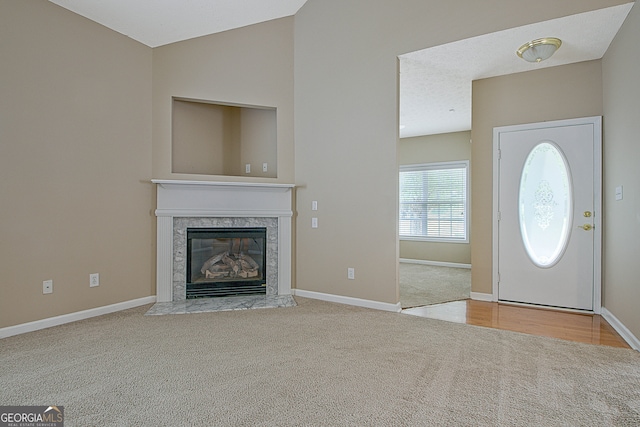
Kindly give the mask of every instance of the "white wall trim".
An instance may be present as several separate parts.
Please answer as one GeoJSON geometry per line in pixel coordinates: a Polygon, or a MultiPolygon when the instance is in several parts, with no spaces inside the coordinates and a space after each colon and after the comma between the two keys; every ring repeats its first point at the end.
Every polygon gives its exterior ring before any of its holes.
{"type": "Polygon", "coordinates": [[[295,184],[279,183],[271,183],[249,182],[242,181],[238,182],[205,181],[197,180],[174,180],[152,179],[151,182],[165,187],[190,185],[188,186],[205,186],[228,187],[242,190],[249,187],[256,187],[264,189],[270,189],[274,191],[279,191],[282,189],[286,190],[295,187],[295,184]]]}
{"type": "Polygon", "coordinates": [[[156,248],[157,252],[156,273],[156,294],[158,302],[168,302],[173,301],[173,288],[172,284],[173,274],[173,217],[158,216],[156,228],[157,234],[156,248]],[[157,284],[165,284],[163,287],[157,284]]]}
{"type": "Polygon", "coordinates": [[[107,314],[156,302],[156,296],[150,296],[137,299],[81,311],[21,324],[0,329],[0,339],[12,336],[35,331],[51,327],[99,316],[107,314]]]}
{"type": "Polygon", "coordinates": [[[426,260],[410,259],[401,258],[398,260],[402,263],[407,263],[427,265],[436,266],[450,267],[455,268],[464,268],[469,269],[471,268],[471,264],[458,263],[448,262],[432,261],[426,260]]]}
{"type": "Polygon", "coordinates": [[[294,213],[290,210],[258,210],[254,209],[240,210],[234,210],[230,209],[226,210],[219,209],[215,210],[211,209],[156,209],[155,213],[157,217],[292,217],[294,213]]]}
{"type": "Polygon", "coordinates": [[[610,312],[603,306],[601,310],[601,315],[622,337],[635,351],[640,351],[640,340],[621,322],[610,312]]]}
{"type": "Polygon", "coordinates": [[[490,293],[489,293],[470,292],[470,298],[473,300],[484,301],[491,302],[495,302],[494,295],[490,293]]]}
{"type": "Polygon", "coordinates": [[[292,289],[293,295],[308,298],[349,305],[374,309],[385,311],[398,312],[398,313],[402,310],[400,302],[394,304],[362,299],[331,294],[322,293],[297,289],[292,289]]]}

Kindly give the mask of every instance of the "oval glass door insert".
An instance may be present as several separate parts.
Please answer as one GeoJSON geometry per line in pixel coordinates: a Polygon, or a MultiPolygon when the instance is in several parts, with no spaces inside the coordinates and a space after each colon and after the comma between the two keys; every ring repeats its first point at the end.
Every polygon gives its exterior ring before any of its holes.
{"type": "Polygon", "coordinates": [[[520,230],[524,246],[529,257],[536,266],[544,268],[552,267],[559,261],[566,248],[570,234],[572,219],[572,191],[569,166],[564,155],[558,146],[551,142],[546,141],[538,144],[530,152],[525,161],[521,176],[518,201],[520,230]]]}

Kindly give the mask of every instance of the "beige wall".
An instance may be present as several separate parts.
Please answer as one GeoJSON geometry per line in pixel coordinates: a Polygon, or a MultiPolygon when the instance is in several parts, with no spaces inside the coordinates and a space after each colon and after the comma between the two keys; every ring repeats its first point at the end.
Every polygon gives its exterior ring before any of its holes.
{"type": "MultiPolygon", "coordinates": [[[[154,49],[150,49],[43,0],[18,1],[0,0],[0,51],[3,73],[0,79],[0,208],[2,213],[0,259],[0,328],[154,294],[155,249],[154,190],[148,179],[216,179],[220,177],[171,174],[171,100],[172,96],[278,108],[278,182],[296,182],[296,278],[301,289],[391,303],[397,302],[397,136],[397,55],[499,30],[619,4],[625,0],[540,0],[533,10],[524,1],[498,0],[489,5],[473,0],[455,2],[407,0],[400,9],[394,1],[379,1],[374,8],[368,0],[309,0],[295,16],[154,49]],[[318,200],[319,229],[310,229],[311,200],[318,200]],[[42,295],[42,280],[54,279],[54,295],[42,295]],[[101,273],[101,287],[88,288],[88,274],[101,273]],[[346,267],[356,268],[356,280],[347,280],[346,267]]],[[[631,305],[637,298],[634,243],[620,243],[638,227],[634,185],[638,180],[633,163],[637,125],[638,12],[633,9],[630,23],[625,24],[605,62],[605,305],[638,335],[638,316],[631,305]],[[611,202],[611,186],[625,185],[625,201],[611,202]]],[[[474,102],[474,141],[472,168],[474,292],[491,292],[489,239],[484,240],[490,207],[477,199],[486,196],[491,178],[490,127],[519,122],[602,114],[602,104],[598,97],[599,60],[549,72],[571,75],[562,86],[552,85],[549,93],[540,90],[549,86],[546,74],[525,73],[506,80],[487,80],[474,85],[474,96],[496,84],[498,90],[481,98],[494,99],[499,109],[482,118],[474,102]],[[526,93],[515,100],[514,81],[524,78],[517,90],[526,93]],[[528,110],[526,104],[540,105],[537,97],[545,98],[544,108],[528,110]],[[512,101],[513,113],[501,110],[512,101]],[[595,89],[583,90],[591,78],[595,89]]]]}
{"type": "Polygon", "coordinates": [[[153,177],[160,179],[170,179],[239,181],[248,180],[292,183],[294,179],[293,106],[293,17],[289,17],[159,47],[153,50],[153,177]],[[259,173],[251,177],[172,173],[171,126],[171,97],[217,102],[225,104],[270,107],[277,108],[277,150],[269,149],[267,154],[251,150],[253,154],[239,152],[240,157],[252,163],[252,172],[257,169],[259,173]],[[273,166],[266,176],[262,176],[262,164],[264,160],[273,166]],[[273,178],[277,167],[277,178],[273,178]]]}
{"type": "MultiPolygon", "coordinates": [[[[471,159],[471,131],[460,132],[405,138],[400,140],[398,150],[398,165],[403,165],[454,161],[471,159]]],[[[401,259],[411,259],[466,264],[471,264],[471,247],[469,243],[423,242],[419,241],[401,240],[399,244],[399,255],[401,259]]]]}
{"type": "Polygon", "coordinates": [[[604,129],[604,179],[603,194],[605,213],[604,217],[603,268],[603,305],[636,336],[640,338],[640,311],[637,306],[640,299],[640,264],[637,259],[640,252],[640,170],[637,163],[640,158],[640,86],[638,82],[640,62],[640,9],[636,3],[603,59],[604,129]],[[615,200],[615,186],[623,186],[624,198],[620,201],[615,200]]]}
{"type": "Polygon", "coordinates": [[[277,178],[277,148],[276,109],[232,106],[174,99],[172,103],[172,138],[171,147],[172,173],[181,174],[244,176],[277,178]],[[263,163],[267,163],[267,172],[263,171],[263,163]],[[250,164],[250,172],[246,173],[246,164],[250,164]]]}
{"type": "Polygon", "coordinates": [[[473,166],[472,177],[473,188],[472,207],[472,292],[492,294],[492,253],[493,127],[602,115],[602,81],[601,60],[579,63],[506,76],[474,81],[472,87],[472,162],[473,166]]]}
{"type": "Polygon", "coordinates": [[[247,163],[251,165],[251,170],[250,175],[256,177],[277,178],[277,131],[276,127],[277,115],[277,111],[273,109],[242,108],[240,115],[240,140],[239,142],[241,154],[240,159],[240,167],[244,175],[247,175],[244,167],[247,163]],[[263,172],[263,163],[267,163],[267,172],[263,172]]]}
{"type": "Polygon", "coordinates": [[[205,103],[180,100],[172,100],[172,153],[171,157],[172,165],[171,171],[175,173],[190,174],[225,174],[225,165],[233,165],[232,174],[240,174],[240,161],[239,156],[225,156],[225,141],[238,140],[239,114],[239,109],[205,103]]]}
{"type": "Polygon", "coordinates": [[[148,181],[151,177],[151,49],[44,0],[17,1],[1,0],[0,5],[0,53],[2,72],[0,76],[0,315],[0,328],[130,300],[154,294],[155,221],[152,214],[154,189],[148,181]],[[100,273],[100,287],[89,288],[89,273],[100,273]],[[42,295],[42,281],[53,279],[53,294],[42,295]]]}
{"type": "MultiPolygon", "coordinates": [[[[624,3],[618,0],[540,0],[533,9],[526,1],[498,0],[490,3],[467,0],[452,2],[413,0],[404,1],[401,8],[394,1],[378,1],[373,8],[369,0],[308,0],[295,17],[295,155],[297,194],[297,287],[301,289],[391,303],[398,302],[397,279],[398,242],[397,237],[397,144],[398,130],[397,107],[397,55],[465,38],[553,18],[624,3]],[[319,217],[319,228],[311,229],[311,215],[319,217]],[[347,267],[355,268],[355,280],[347,280],[347,267]],[[318,212],[312,212],[310,208],[312,200],[318,200],[318,212]]],[[[472,158],[474,201],[476,176],[481,180],[480,194],[483,194],[483,174],[491,174],[490,160],[472,158]]],[[[481,279],[491,264],[489,259],[472,257],[473,268],[480,268],[481,279]]],[[[486,222],[476,223],[475,212],[471,229],[476,230],[486,222]]],[[[473,251],[479,241],[472,233],[473,251]]],[[[489,291],[482,283],[476,291],[489,291]]]]}

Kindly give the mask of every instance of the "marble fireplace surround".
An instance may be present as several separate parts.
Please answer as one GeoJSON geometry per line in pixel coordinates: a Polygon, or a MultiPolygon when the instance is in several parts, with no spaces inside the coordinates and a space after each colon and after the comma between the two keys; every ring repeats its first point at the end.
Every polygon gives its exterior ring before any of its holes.
{"type": "Polygon", "coordinates": [[[186,267],[187,229],[202,228],[266,228],[266,295],[272,296],[279,294],[278,289],[278,223],[277,218],[243,217],[224,217],[220,218],[200,217],[189,218],[185,217],[173,217],[173,276],[172,285],[174,302],[186,300],[186,286],[185,279],[187,275],[186,267]]]}
{"type": "MultiPolygon", "coordinates": [[[[186,290],[185,282],[186,240],[186,228],[255,227],[267,228],[267,298],[291,297],[291,240],[292,198],[293,184],[282,184],[172,180],[155,180],[151,181],[157,185],[157,262],[156,283],[158,303],[184,303],[186,290]]],[[[247,301],[264,301],[265,295],[258,297],[245,298],[237,297],[216,298],[210,299],[228,301],[233,308],[238,304],[244,309],[247,301]]],[[[202,302],[197,300],[192,300],[195,306],[202,306],[202,302]]],[[[222,304],[217,301],[214,306],[218,307],[222,304]]]]}

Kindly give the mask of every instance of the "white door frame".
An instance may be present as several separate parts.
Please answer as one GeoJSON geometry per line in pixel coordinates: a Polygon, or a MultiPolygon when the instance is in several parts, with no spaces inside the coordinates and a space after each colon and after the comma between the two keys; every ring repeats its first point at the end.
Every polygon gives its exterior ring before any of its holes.
{"type": "Polygon", "coordinates": [[[593,219],[594,227],[594,245],[593,272],[594,278],[593,301],[593,311],[596,315],[601,313],[602,303],[602,263],[601,259],[602,245],[602,116],[589,117],[527,124],[497,127],[493,129],[493,198],[492,243],[492,300],[498,302],[498,272],[499,266],[498,227],[499,189],[500,179],[498,143],[501,133],[515,131],[588,124],[592,124],[594,128],[594,169],[593,173],[594,179],[594,215],[593,219]]]}

